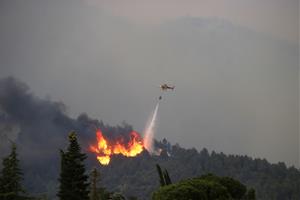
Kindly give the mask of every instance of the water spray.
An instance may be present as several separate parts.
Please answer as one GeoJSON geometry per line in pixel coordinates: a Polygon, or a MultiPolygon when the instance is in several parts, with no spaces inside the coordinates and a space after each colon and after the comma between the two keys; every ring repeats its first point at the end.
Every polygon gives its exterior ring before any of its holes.
{"type": "Polygon", "coordinates": [[[154,154],[155,152],[153,142],[153,140],[155,132],[155,128],[156,122],[158,111],[159,105],[159,101],[156,105],[155,109],[152,116],[146,126],[144,133],[144,146],[147,151],[151,154],[154,154]]]}

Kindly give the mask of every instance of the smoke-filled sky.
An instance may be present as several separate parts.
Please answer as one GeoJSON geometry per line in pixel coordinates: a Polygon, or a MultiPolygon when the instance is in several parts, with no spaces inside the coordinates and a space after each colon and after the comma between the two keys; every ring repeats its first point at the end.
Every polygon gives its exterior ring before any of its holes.
{"type": "Polygon", "coordinates": [[[13,76],[29,85],[32,92],[41,97],[64,102],[70,115],[75,117],[83,112],[112,125],[125,121],[132,125],[137,131],[142,132],[160,94],[158,85],[165,82],[176,85],[175,91],[167,93],[161,102],[156,136],[159,139],[165,137],[173,143],[177,142],[185,147],[207,148],[215,151],[233,154],[245,154],[257,157],[264,157],[273,162],[284,161],[290,164],[298,165],[299,155],[298,113],[299,109],[298,59],[299,55],[299,4],[298,0],[188,0],[184,1],[174,0],[110,0],[1,0],[0,8],[0,77],[13,76]]]}
{"type": "Polygon", "coordinates": [[[245,26],[260,32],[266,32],[271,35],[293,42],[298,42],[298,0],[232,0],[159,0],[106,0],[85,0],[92,5],[96,5],[108,11],[114,15],[126,18],[140,24],[148,23],[157,24],[172,19],[184,16],[221,18],[243,26],[245,26]]]}

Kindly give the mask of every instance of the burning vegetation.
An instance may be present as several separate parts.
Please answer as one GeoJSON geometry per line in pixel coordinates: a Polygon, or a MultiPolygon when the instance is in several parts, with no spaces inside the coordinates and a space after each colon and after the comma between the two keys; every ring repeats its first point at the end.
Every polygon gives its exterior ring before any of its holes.
{"type": "Polygon", "coordinates": [[[143,141],[141,137],[137,132],[133,131],[130,134],[129,140],[122,137],[115,140],[111,140],[105,137],[104,136],[100,129],[99,128],[96,132],[96,136],[97,142],[95,145],[90,145],[90,151],[96,154],[98,161],[103,165],[108,165],[110,161],[112,155],[121,154],[124,156],[129,157],[134,157],[141,153],[144,149],[144,146],[143,141]]]}

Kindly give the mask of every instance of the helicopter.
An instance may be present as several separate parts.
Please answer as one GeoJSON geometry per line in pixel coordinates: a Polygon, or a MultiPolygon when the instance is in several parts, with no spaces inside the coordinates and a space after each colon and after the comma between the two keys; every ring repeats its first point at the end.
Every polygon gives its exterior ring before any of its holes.
{"type": "Polygon", "coordinates": [[[166,84],[161,84],[163,85],[160,85],[161,90],[164,91],[170,90],[174,90],[175,86],[170,86],[166,84]]]}
{"type": "MultiPolygon", "coordinates": [[[[159,86],[161,87],[160,88],[164,93],[164,91],[173,90],[174,90],[175,86],[170,86],[167,84],[163,84],[159,86]]],[[[159,96],[159,100],[163,99],[162,98],[162,96],[159,96]]]]}

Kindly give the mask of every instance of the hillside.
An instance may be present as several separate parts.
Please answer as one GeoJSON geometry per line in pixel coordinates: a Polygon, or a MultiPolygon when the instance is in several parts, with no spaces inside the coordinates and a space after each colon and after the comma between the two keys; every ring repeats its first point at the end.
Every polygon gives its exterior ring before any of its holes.
{"type": "Polygon", "coordinates": [[[204,148],[199,152],[195,149],[186,149],[182,148],[178,145],[173,145],[170,150],[170,144],[165,140],[162,142],[158,142],[157,145],[164,149],[160,156],[151,156],[146,152],[135,158],[114,157],[110,165],[99,167],[102,174],[102,182],[108,189],[122,192],[128,196],[136,196],[140,199],[149,199],[152,193],[159,185],[157,174],[155,168],[155,164],[158,163],[165,168],[167,168],[173,181],[176,182],[182,179],[199,176],[208,172],[214,173],[220,176],[230,176],[235,178],[250,187],[252,187],[256,190],[258,199],[262,199],[266,200],[271,199],[283,200],[288,199],[300,199],[300,171],[293,167],[287,168],[284,163],[272,164],[264,159],[254,159],[248,156],[226,155],[222,153],[209,152],[204,148]],[[168,157],[167,150],[172,154],[168,157]]]}

